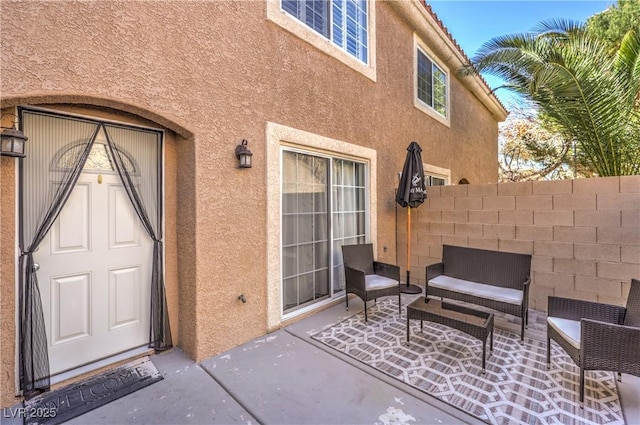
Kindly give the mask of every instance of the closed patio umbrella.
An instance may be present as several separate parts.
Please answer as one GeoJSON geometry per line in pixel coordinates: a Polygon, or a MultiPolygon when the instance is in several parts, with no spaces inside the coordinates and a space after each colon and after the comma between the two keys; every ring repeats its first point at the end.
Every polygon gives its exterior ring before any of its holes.
{"type": "Polygon", "coordinates": [[[396,202],[404,208],[407,208],[407,260],[406,285],[401,287],[401,292],[406,293],[416,294],[421,292],[421,287],[410,284],[411,240],[411,209],[419,207],[423,203],[427,196],[425,187],[424,176],[421,154],[422,150],[414,140],[407,148],[407,153],[396,196],[396,202]]]}

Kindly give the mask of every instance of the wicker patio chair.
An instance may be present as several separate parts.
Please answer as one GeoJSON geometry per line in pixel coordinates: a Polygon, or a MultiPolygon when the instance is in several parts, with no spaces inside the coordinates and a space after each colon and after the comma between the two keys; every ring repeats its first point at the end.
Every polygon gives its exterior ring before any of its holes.
{"type": "Polygon", "coordinates": [[[364,309],[365,315],[365,323],[368,319],[367,312],[367,301],[371,300],[375,300],[379,297],[397,295],[399,312],[401,313],[400,300],[400,267],[393,265],[374,261],[372,244],[361,244],[357,245],[343,245],[342,249],[345,273],[346,295],[346,308],[349,309],[349,293],[353,293],[362,299],[365,305],[364,309]]]}
{"type": "Polygon", "coordinates": [[[550,348],[551,340],[557,342],[580,368],[580,403],[584,402],[584,370],[601,370],[618,372],[618,378],[623,372],[640,377],[640,280],[632,279],[626,307],[549,296],[548,302],[547,337],[547,363],[550,367],[550,348]]]}

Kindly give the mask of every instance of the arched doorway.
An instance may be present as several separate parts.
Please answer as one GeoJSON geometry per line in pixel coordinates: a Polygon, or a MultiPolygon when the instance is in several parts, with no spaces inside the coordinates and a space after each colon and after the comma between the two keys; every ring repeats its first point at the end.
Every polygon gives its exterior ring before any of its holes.
{"type": "Polygon", "coordinates": [[[167,349],[171,344],[164,291],[162,233],[163,225],[162,184],[162,158],[163,130],[141,127],[31,108],[19,108],[23,130],[30,140],[29,156],[20,168],[20,315],[21,388],[27,393],[48,388],[49,374],[55,375],[141,348],[167,349]]]}

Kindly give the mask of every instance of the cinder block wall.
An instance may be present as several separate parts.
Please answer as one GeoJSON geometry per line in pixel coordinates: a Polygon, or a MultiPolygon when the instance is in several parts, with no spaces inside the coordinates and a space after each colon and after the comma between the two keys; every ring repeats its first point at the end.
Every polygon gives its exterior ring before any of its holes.
{"type": "MultiPolygon", "coordinates": [[[[547,311],[547,296],[552,295],[616,304],[625,304],[631,278],[640,278],[640,176],[473,185],[459,185],[428,188],[428,199],[419,208],[411,210],[411,283],[425,285],[425,266],[440,261],[444,244],[532,254],[532,284],[530,296],[530,308],[547,311]]],[[[407,210],[398,206],[397,241],[398,262],[404,279],[406,269],[407,237],[407,210]]]]}

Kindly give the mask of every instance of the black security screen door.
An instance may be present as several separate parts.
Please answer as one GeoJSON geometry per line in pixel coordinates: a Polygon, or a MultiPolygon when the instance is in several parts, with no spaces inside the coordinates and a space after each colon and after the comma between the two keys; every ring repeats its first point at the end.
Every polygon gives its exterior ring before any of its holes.
{"type": "Polygon", "coordinates": [[[98,132],[104,131],[107,135],[110,158],[148,235],[154,242],[151,287],[151,323],[149,346],[161,351],[171,346],[171,339],[166,304],[162,260],[162,185],[161,164],[162,132],[29,108],[18,108],[22,130],[29,138],[29,156],[20,162],[19,188],[19,300],[18,313],[20,318],[19,339],[19,370],[20,388],[26,397],[31,397],[49,389],[50,375],[47,338],[36,265],[33,254],[52,227],[72,192],[92,150],[98,132]],[[129,156],[125,159],[121,154],[122,149],[130,149],[134,160],[141,164],[151,164],[138,171],[136,175],[130,174],[129,156]],[[53,166],[60,163],[60,152],[64,152],[64,166],[53,166]]]}

